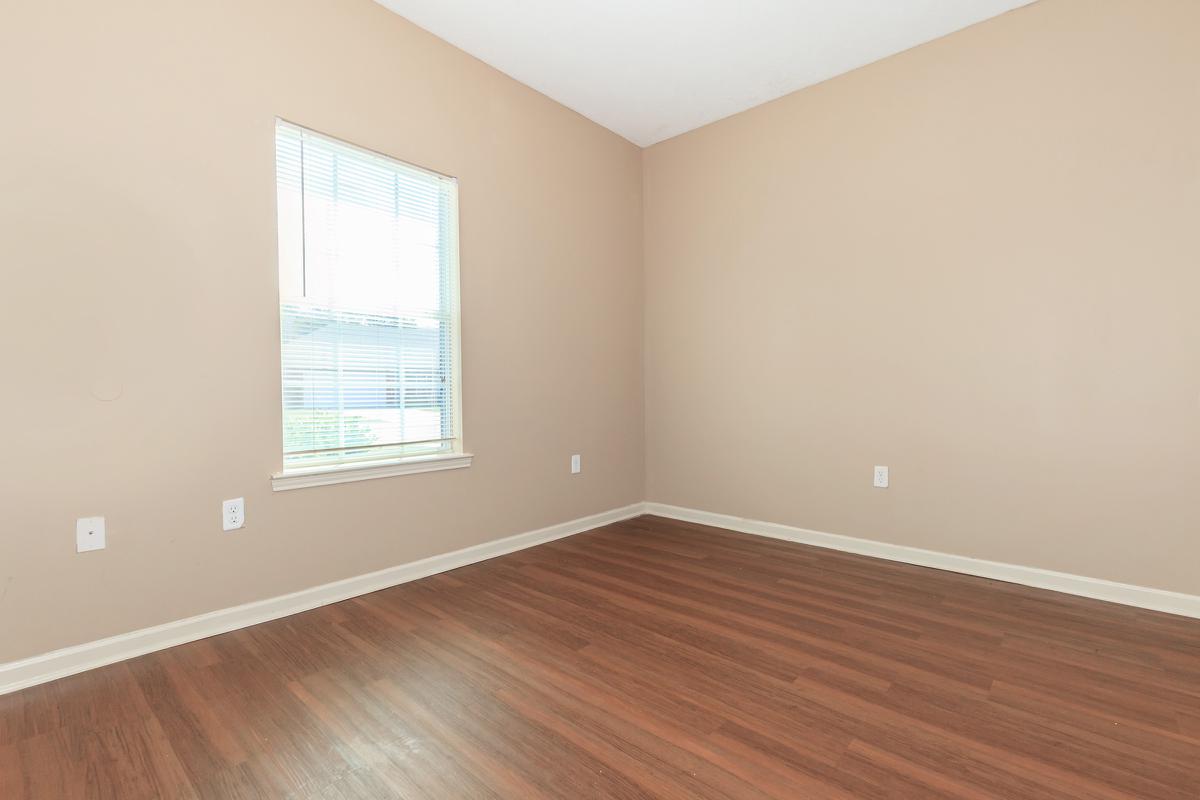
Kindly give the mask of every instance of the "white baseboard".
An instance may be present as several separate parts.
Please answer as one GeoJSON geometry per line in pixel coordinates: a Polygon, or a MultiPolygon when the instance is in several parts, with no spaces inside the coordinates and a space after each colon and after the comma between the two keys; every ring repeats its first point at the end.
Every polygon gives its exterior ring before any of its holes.
{"type": "Polygon", "coordinates": [[[1024,566],[1014,565],[817,531],[652,502],[647,502],[644,513],[751,534],[987,578],[1194,618],[1200,618],[1200,596],[1185,594],[1024,566]]]}
{"type": "Polygon", "coordinates": [[[436,574],[645,514],[649,514],[751,534],[987,578],[1200,619],[1200,596],[1192,595],[862,539],[658,503],[640,503],[444,554],[280,596],[208,613],[91,642],[0,665],[0,695],[160,650],[279,618],[436,574]]]}
{"type": "Polygon", "coordinates": [[[448,553],[268,599],[249,603],[46,653],[18,661],[0,664],[0,695],[152,652],[294,614],[520,550],[644,514],[644,503],[620,508],[448,553]]]}

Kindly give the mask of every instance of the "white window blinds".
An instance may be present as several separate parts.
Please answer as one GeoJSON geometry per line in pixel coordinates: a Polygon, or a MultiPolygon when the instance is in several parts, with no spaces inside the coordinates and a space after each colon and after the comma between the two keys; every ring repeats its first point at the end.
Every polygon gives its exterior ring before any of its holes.
{"type": "Polygon", "coordinates": [[[276,128],[283,404],[284,469],[322,466],[458,451],[458,327],[457,180],[399,162],[280,121],[276,128]]]}

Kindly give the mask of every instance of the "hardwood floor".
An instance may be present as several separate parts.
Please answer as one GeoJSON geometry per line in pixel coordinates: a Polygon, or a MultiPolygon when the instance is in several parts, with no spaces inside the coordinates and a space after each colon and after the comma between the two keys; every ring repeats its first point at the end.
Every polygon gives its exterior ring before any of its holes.
{"type": "Polygon", "coordinates": [[[1200,796],[1200,622],[996,582],[648,517],[644,517],[430,578],[0,697],[0,798],[426,798],[433,800],[468,798],[733,798],[744,799],[945,798],[1194,800],[1200,796]]]}

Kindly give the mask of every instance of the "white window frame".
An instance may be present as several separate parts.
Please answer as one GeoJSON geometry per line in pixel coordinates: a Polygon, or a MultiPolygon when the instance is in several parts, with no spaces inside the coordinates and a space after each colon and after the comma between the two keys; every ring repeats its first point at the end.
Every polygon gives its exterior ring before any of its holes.
{"type": "MultiPolygon", "coordinates": [[[[426,472],[460,469],[471,466],[474,456],[463,449],[462,398],[460,260],[458,241],[459,196],[455,193],[451,236],[455,242],[448,269],[451,300],[451,351],[453,378],[451,409],[455,437],[447,451],[406,456],[367,458],[333,464],[287,467],[282,438],[284,425],[280,425],[280,451],[284,464],[271,478],[273,491],[281,491],[426,472]]],[[[276,127],[285,126],[300,130],[304,133],[398,164],[408,169],[415,169],[458,182],[454,178],[348,142],[282,119],[276,119],[276,127]]],[[[282,314],[283,288],[280,280],[277,310],[282,314]]],[[[276,271],[283,269],[277,252],[276,271]]],[[[279,220],[277,207],[276,223],[278,235],[279,220]]]]}

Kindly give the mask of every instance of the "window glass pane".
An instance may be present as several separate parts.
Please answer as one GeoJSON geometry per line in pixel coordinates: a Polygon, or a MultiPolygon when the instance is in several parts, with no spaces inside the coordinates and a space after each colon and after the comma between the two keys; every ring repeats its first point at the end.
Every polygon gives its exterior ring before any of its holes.
{"type": "Polygon", "coordinates": [[[290,467],[453,450],[457,435],[455,429],[457,217],[457,186],[453,180],[280,123],[277,129],[284,434],[285,461],[290,467]]]}

